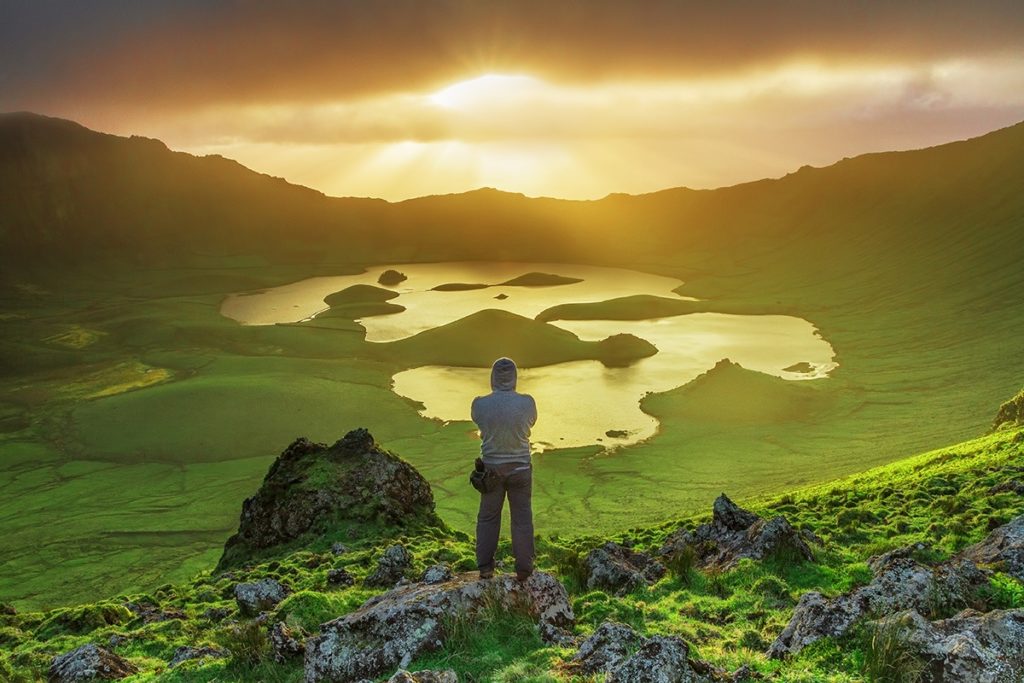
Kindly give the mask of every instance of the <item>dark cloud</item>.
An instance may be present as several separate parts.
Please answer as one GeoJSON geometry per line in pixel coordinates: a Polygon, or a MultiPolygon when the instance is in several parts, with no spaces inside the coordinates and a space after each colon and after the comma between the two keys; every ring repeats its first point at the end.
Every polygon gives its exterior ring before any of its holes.
{"type": "Polygon", "coordinates": [[[527,71],[555,80],[578,82],[609,79],[712,75],[795,58],[867,62],[920,61],[1020,51],[1024,44],[1024,2],[784,2],[648,2],[568,1],[518,2],[392,0],[375,2],[212,2],[0,0],[0,110],[27,109],[64,113],[90,109],[149,108],[155,111],[214,103],[333,100],[392,90],[439,87],[452,79],[489,71],[527,71]]]}

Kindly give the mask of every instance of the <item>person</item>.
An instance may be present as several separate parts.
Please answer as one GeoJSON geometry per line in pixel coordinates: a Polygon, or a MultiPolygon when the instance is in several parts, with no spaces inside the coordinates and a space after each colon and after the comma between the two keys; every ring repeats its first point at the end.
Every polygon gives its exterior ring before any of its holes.
{"type": "Polygon", "coordinates": [[[511,534],[516,573],[519,580],[526,580],[532,573],[535,550],[531,503],[532,493],[532,468],[529,436],[537,418],[537,408],[533,396],[517,392],[517,367],[513,360],[503,357],[494,361],[491,370],[491,394],[475,397],[471,406],[471,417],[478,427],[481,435],[480,457],[488,474],[489,485],[487,492],[481,494],[476,533],[476,557],[481,579],[493,577],[504,499],[508,498],[511,521],[511,534]]]}

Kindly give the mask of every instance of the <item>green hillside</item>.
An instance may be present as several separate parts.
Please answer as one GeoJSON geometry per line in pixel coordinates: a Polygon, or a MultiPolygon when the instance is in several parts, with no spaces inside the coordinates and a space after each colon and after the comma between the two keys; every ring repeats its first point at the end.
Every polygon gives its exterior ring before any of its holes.
{"type": "MultiPolygon", "coordinates": [[[[376,438],[414,463],[434,486],[440,515],[454,528],[472,530],[475,500],[465,483],[465,463],[474,453],[468,423],[441,424],[418,416],[415,404],[389,391],[392,375],[417,363],[451,361],[450,349],[416,342],[395,356],[366,341],[357,317],[394,312],[396,305],[373,297],[341,302],[311,322],[245,328],[217,313],[226,293],[263,289],[313,276],[353,273],[368,265],[417,261],[495,259],[606,264],[679,277],[681,294],[700,298],[700,311],[795,315],[810,321],[834,348],[839,366],[828,379],[776,387],[770,379],[747,373],[645,398],[643,408],[661,422],[656,437],[608,456],[595,448],[556,451],[538,462],[539,479],[559,480],[559,487],[538,486],[535,499],[544,534],[568,528],[600,534],[704,510],[721,489],[745,500],[850,474],[981,433],[991,407],[1017,389],[1024,365],[1018,342],[1024,335],[1024,123],[971,140],[921,150],[867,155],[767,180],[714,190],[677,189],[641,196],[614,195],[595,201],[536,199],[490,190],[398,202],[327,197],[225,160],[173,152],[154,140],[105,135],[66,121],[19,112],[0,115],[0,488],[0,531],[7,560],[0,576],[0,598],[28,609],[75,603],[103,591],[146,590],[186,578],[215,562],[223,539],[234,530],[238,501],[258,485],[271,457],[266,444],[287,443],[299,433],[327,441],[352,424],[374,424],[376,438]],[[774,407],[728,400],[732,391],[767,397],[774,407]]],[[[541,338],[537,360],[591,356],[548,326],[531,328],[514,352],[541,338]]],[[[627,319],[649,314],[648,303],[611,300],[590,307],[627,319]]]]}
{"type": "MultiPolygon", "coordinates": [[[[609,620],[625,623],[642,634],[680,636],[690,645],[690,655],[729,671],[745,666],[774,680],[811,683],[898,680],[920,669],[913,652],[897,634],[883,644],[866,621],[842,637],[825,638],[791,658],[771,659],[764,652],[788,622],[801,596],[815,590],[831,597],[870,583],[869,557],[900,548],[911,547],[915,562],[934,567],[1024,513],[1020,474],[1024,448],[1024,424],[1007,422],[996,433],[913,457],[848,478],[770,498],[739,502],[764,518],[783,515],[813,540],[813,561],[780,554],[761,560],[742,560],[733,569],[699,569],[689,560],[665,558],[671,571],[649,586],[642,583],[624,594],[586,587],[583,557],[609,539],[654,555],[676,529],[691,529],[707,520],[707,513],[604,536],[546,535],[538,541],[538,567],[557,576],[568,591],[581,639],[609,620]]],[[[299,551],[284,545],[278,553],[221,574],[204,571],[188,581],[167,583],[143,594],[92,597],[87,605],[45,612],[0,610],[0,674],[10,681],[42,679],[54,656],[91,642],[109,648],[139,670],[128,681],[303,680],[302,656],[275,662],[265,633],[268,623],[282,622],[295,634],[315,634],[320,623],[351,612],[382,589],[366,582],[386,546],[399,541],[411,554],[412,562],[404,571],[408,578],[441,561],[457,571],[474,568],[472,538],[441,526],[414,527],[343,536],[346,547],[332,546],[344,527],[307,540],[299,551]],[[267,578],[282,582],[292,592],[258,621],[236,606],[234,585],[267,578]],[[170,668],[167,663],[184,647],[211,647],[213,653],[170,668]]],[[[570,662],[577,648],[542,643],[528,616],[485,609],[446,620],[442,648],[413,659],[408,669],[451,668],[464,680],[549,682],[595,680],[573,675],[570,662]]],[[[951,616],[964,607],[986,611],[1024,608],[1024,583],[1010,574],[1019,570],[995,564],[976,587],[962,598],[933,599],[927,618],[951,616]]],[[[351,474],[352,464],[331,465],[317,447],[296,442],[270,472],[260,496],[275,496],[304,505],[316,499],[314,486],[332,485],[309,474],[293,477],[304,452],[321,453],[301,467],[338,467],[351,474]],[[285,481],[297,487],[292,497],[285,481]]],[[[717,372],[732,381],[742,370],[724,364],[717,372]]],[[[502,542],[498,559],[511,562],[509,543],[502,542]]],[[[331,449],[345,448],[350,436],[331,449]]]]}

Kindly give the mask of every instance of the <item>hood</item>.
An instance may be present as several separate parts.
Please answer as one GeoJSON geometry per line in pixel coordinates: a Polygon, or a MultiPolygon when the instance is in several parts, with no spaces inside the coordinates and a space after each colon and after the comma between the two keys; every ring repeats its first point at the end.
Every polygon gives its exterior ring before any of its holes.
{"type": "Polygon", "coordinates": [[[496,360],[492,365],[491,378],[491,388],[495,391],[510,391],[515,390],[517,381],[517,368],[513,360],[503,357],[496,360]]]}

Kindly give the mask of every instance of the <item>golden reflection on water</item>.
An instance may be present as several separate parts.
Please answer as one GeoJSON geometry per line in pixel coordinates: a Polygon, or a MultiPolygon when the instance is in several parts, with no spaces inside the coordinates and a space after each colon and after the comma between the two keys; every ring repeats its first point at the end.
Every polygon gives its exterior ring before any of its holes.
{"type": "MultiPolygon", "coordinates": [[[[626,368],[609,368],[597,361],[577,361],[520,370],[520,390],[535,395],[540,417],[532,435],[537,450],[595,444],[612,447],[631,444],[656,434],[658,421],[640,410],[639,401],[646,393],[666,391],[685,384],[726,358],[747,368],[789,379],[822,378],[835,366],[832,349],[808,321],[790,316],[699,313],[640,321],[558,321],[550,323],[571,331],[583,340],[599,340],[618,333],[630,333],[654,343],[659,352],[626,368]],[[794,373],[783,370],[802,361],[811,364],[811,373],[794,373]]],[[[553,305],[572,302],[593,302],[638,294],[673,297],[680,280],[625,269],[548,263],[469,263],[383,265],[356,275],[313,278],[253,294],[229,296],[222,305],[222,313],[245,324],[269,324],[307,319],[326,308],[323,297],[356,284],[377,285],[378,274],[393,266],[409,278],[393,289],[400,295],[390,301],[407,308],[404,312],[361,319],[369,342],[393,341],[451,322],[486,308],[498,308],[531,318],[553,305]],[[452,283],[480,283],[495,285],[532,271],[581,278],[583,282],[545,287],[496,286],[466,291],[431,291],[434,286],[452,283]]],[[[468,420],[471,398],[489,391],[489,369],[426,366],[400,372],[393,377],[394,392],[424,404],[423,415],[443,420],[468,420]]]]}

